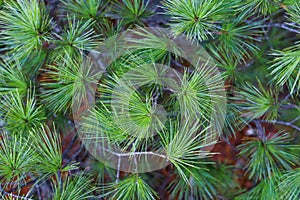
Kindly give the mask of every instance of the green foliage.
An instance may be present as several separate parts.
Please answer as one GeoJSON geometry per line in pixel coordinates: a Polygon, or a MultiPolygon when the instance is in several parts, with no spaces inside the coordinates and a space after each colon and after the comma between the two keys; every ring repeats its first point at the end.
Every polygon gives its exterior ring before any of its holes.
{"type": "Polygon", "coordinates": [[[99,20],[103,18],[103,11],[105,10],[106,6],[105,1],[101,0],[89,0],[85,1],[75,0],[60,0],[62,4],[62,8],[66,10],[69,14],[74,15],[79,19],[83,19],[87,20],[90,19],[98,21],[99,20]]]}
{"type": "Polygon", "coordinates": [[[32,147],[32,143],[26,139],[22,137],[18,136],[12,136],[5,133],[1,133],[0,146],[0,171],[1,181],[5,186],[10,184],[10,182],[14,182],[17,184],[23,184],[29,172],[35,171],[36,163],[37,165],[36,155],[32,147]]]}
{"type": "Polygon", "coordinates": [[[44,89],[42,92],[42,97],[47,107],[50,111],[55,113],[60,112],[66,113],[71,106],[75,103],[79,103],[86,97],[88,93],[92,91],[91,84],[96,82],[99,74],[93,66],[88,60],[84,61],[81,57],[73,58],[67,54],[66,57],[62,57],[60,61],[58,61],[53,65],[49,66],[49,69],[43,70],[46,74],[46,79],[41,84],[44,89]]]}
{"type": "Polygon", "coordinates": [[[245,0],[245,5],[251,7],[252,7],[258,12],[264,15],[270,14],[271,13],[277,10],[279,7],[280,0],[247,0],[246,2],[245,0]]]}
{"type": "Polygon", "coordinates": [[[102,104],[94,108],[87,117],[84,117],[83,124],[83,131],[85,135],[85,139],[93,138],[95,139],[99,138],[103,138],[103,137],[110,141],[115,143],[120,142],[126,139],[126,134],[114,121],[114,117],[113,115],[106,105],[102,104]]]}
{"type": "Polygon", "coordinates": [[[200,65],[199,62],[197,67],[190,75],[186,70],[184,73],[182,78],[180,78],[180,84],[173,86],[175,93],[171,97],[176,97],[176,101],[177,101],[179,105],[180,111],[188,115],[199,118],[203,118],[205,121],[209,121],[210,115],[211,117],[216,109],[221,115],[222,111],[221,105],[225,100],[219,92],[222,91],[222,85],[218,84],[221,78],[218,74],[214,74],[214,69],[209,67],[208,63],[200,65]]]}
{"type": "Polygon", "coordinates": [[[240,77],[238,73],[238,66],[239,60],[233,57],[235,56],[230,53],[232,52],[227,51],[223,48],[217,45],[208,44],[210,45],[206,45],[207,50],[214,59],[215,60],[213,60],[220,71],[221,71],[223,79],[225,79],[229,81],[233,81],[233,82],[237,81],[240,77]]]}
{"type": "Polygon", "coordinates": [[[149,5],[149,0],[124,0],[120,1],[114,1],[110,15],[112,18],[122,20],[122,23],[127,24],[143,24],[144,20],[151,16],[152,12],[152,10],[149,5]]]}
{"type": "Polygon", "coordinates": [[[242,88],[238,90],[236,95],[233,99],[236,101],[236,105],[241,112],[242,117],[244,117],[247,121],[251,121],[254,119],[260,118],[260,117],[271,120],[277,118],[278,113],[278,109],[279,103],[277,102],[278,96],[278,91],[272,89],[266,90],[266,89],[259,80],[258,83],[258,87],[249,83],[247,83],[239,88],[242,88]]]}
{"type": "Polygon", "coordinates": [[[290,200],[298,199],[300,196],[300,168],[297,168],[290,171],[288,171],[283,175],[280,184],[279,182],[278,187],[277,189],[281,191],[281,196],[280,194],[281,199],[285,199],[290,200]]]}
{"type": "Polygon", "coordinates": [[[140,57],[146,60],[149,59],[150,63],[155,61],[161,63],[170,63],[173,54],[175,57],[183,53],[179,46],[172,43],[175,43],[171,41],[169,35],[163,31],[149,28],[137,27],[136,29],[131,32],[141,39],[137,40],[134,38],[128,38],[127,41],[130,42],[130,48],[134,49],[138,54],[138,58],[140,57]],[[155,31],[159,31],[158,35],[154,34],[155,31]],[[172,44],[174,45],[170,45],[170,43],[172,44]]]}
{"type": "Polygon", "coordinates": [[[170,124],[169,132],[163,132],[159,134],[162,139],[162,143],[166,152],[168,159],[176,168],[184,181],[188,183],[188,179],[184,171],[192,173],[191,168],[198,168],[196,164],[201,161],[198,160],[205,155],[210,155],[212,154],[201,149],[203,148],[204,146],[213,144],[214,140],[214,133],[206,133],[207,129],[201,130],[199,122],[186,119],[184,124],[170,124]],[[210,141],[212,143],[207,144],[206,141],[210,141]],[[197,135],[195,136],[195,132],[197,135]]]}
{"type": "Polygon", "coordinates": [[[237,130],[240,130],[244,128],[247,123],[244,119],[239,116],[240,112],[236,105],[232,103],[228,103],[227,106],[227,110],[226,114],[225,119],[223,130],[223,136],[226,137],[235,136],[237,130]]]}
{"type": "Polygon", "coordinates": [[[222,189],[233,187],[234,185],[231,178],[234,174],[228,174],[228,167],[224,166],[215,167],[215,166],[208,163],[202,163],[197,169],[193,168],[191,170],[191,174],[186,171],[184,172],[188,178],[188,183],[186,182],[179,176],[173,181],[169,187],[171,195],[172,200],[177,198],[187,200],[192,198],[195,199],[212,199],[217,198],[219,194],[223,192],[222,189]]]}
{"type": "Polygon", "coordinates": [[[68,20],[67,27],[65,27],[61,35],[55,35],[60,39],[55,41],[55,43],[57,46],[54,53],[53,57],[57,58],[57,55],[62,55],[66,53],[67,52],[69,56],[77,58],[83,51],[88,51],[93,50],[98,44],[96,39],[100,36],[95,35],[95,33],[92,27],[94,23],[92,20],[88,20],[84,21],[80,20],[76,20],[75,17],[71,18],[72,17],[68,17],[68,20]]]}
{"type": "Polygon", "coordinates": [[[221,20],[225,13],[224,12],[226,4],[222,1],[210,0],[205,1],[205,0],[188,1],[184,0],[164,0],[162,3],[167,15],[168,14],[171,18],[170,20],[171,24],[170,25],[175,35],[185,34],[188,39],[192,40],[196,40],[203,41],[208,39],[213,36],[216,31],[217,33],[217,24],[218,20],[221,20]]]}
{"type": "Polygon", "coordinates": [[[137,175],[132,175],[130,176],[125,178],[119,181],[120,182],[113,183],[103,186],[104,189],[108,191],[108,192],[101,196],[107,197],[108,199],[123,200],[121,199],[136,200],[144,199],[147,200],[156,199],[157,195],[153,189],[144,181],[137,175]]]}
{"type": "Polygon", "coordinates": [[[251,8],[247,10],[242,12],[236,16],[232,19],[227,20],[223,23],[219,34],[217,47],[220,49],[226,49],[226,51],[230,52],[235,59],[239,61],[245,58],[251,58],[251,55],[257,53],[258,47],[256,43],[259,42],[263,32],[262,30],[263,22],[260,20],[258,20],[253,16],[251,8]],[[247,22],[244,22],[248,19],[252,19],[247,22]]]}
{"type": "Polygon", "coordinates": [[[249,174],[250,178],[254,178],[256,181],[260,180],[264,180],[270,178],[274,174],[280,174],[281,170],[289,170],[298,163],[299,165],[299,160],[297,156],[299,153],[300,148],[299,145],[293,145],[289,143],[292,139],[288,133],[281,133],[279,132],[272,136],[261,136],[262,138],[258,139],[254,138],[250,140],[239,146],[240,150],[240,155],[246,158],[249,158],[247,162],[246,169],[249,174]]]}
{"type": "Polygon", "coordinates": [[[40,1],[34,0],[27,1],[19,0],[15,1],[9,1],[3,5],[3,10],[0,10],[0,22],[1,26],[5,27],[1,32],[1,43],[7,46],[5,49],[9,50],[11,54],[15,54],[18,59],[24,59],[29,57],[29,52],[39,56],[45,44],[50,42],[51,38],[52,21],[46,11],[44,3],[40,1]]]}
{"type": "Polygon", "coordinates": [[[135,84],[155,85],[152,88],[158,87],[160,74],[159,70],[155,71],[155,67],[149,67],[146,63],[145,66],[141,66],[141,68],[133,69],[132,72],[127,73],[125,77],[112,77],[111,83],[107,84],[109,93],[112,95],[112,104],[111,102],[112,109],[111,113],[116,123],[124,132],[126,134],[134,136],[138,138],[149,138],[155,129],[155,128],[159,129],[160,126],[163,126],[164,122],[163,111],[159,105],[155,106],[155,102],[153,98],[153,90],[145,93],[136,91],[134,90],[139,86],[135,84]],[[144,73],[146,68],[148,73],[144,73]],[[142,72],[143,76],[139,76],[142,72]],[[131,120],[127,120],[129,116],[131,120]]]}
{"type": "Polygon", "coordinates": [[[300,3],[297,3],[297,4],[290,6],[287,8],[288,16],[288,17],[290,21],[298,24],[299,26],[300,24],[300,3]]]}
{"type": "Polygon", "coordinates": [[[244,199],[248,200],[265,199],[269,199],[278,200],[280,199],[278,194],[276,190],[276,188],[278,180],[275,180],[277,179],[273,177],[261,181],[260,183],[251,190],[248,192],[241,195],[236,198],[238,200],[244,200],[244,199]]]}
{"type": "Polygon", "coordinates": [[[0,110],[3,116],[4,120],[6,124],[6,128],[11,134],[26,136],[32,128],[36,128],[45,122],[46,118],[43,108],[39,104],[38,106],[34,96],[34,92],[28,90],[28,94],[24,97],[16,90],[13,94],[13,92],[7,94],[3,96],[2,105],[0,106],[0,110]]]}
{"type": "Polygon", "coordinates": [[[84,175],[86,174],[80,173],[82,174],[78,174],[71,176],[67,177],[67,178],[63,183],[62,187],[60,187],[60,184],[55,185],[54,190],[54,194],[52,198],[54,200],[71,200],[78,199],[83,200],[93,198],[94,196],[93,194],[97,188],[92,185],[92,181],[91,177],[84,175]]]}
{"type": "Polygon", "coordinates": [[[273,51],[271,55],[275,57],[273,63],[269,68],[272,79],[273,82],[281,87],[284,85],[288,86],[290,90],[290,93],[297,92],[299,92],[300,86],[300,44],[296,44],[295,46],[289,47],[283,50],[284,51],[278,51],[280,50],[273,51]]]}
{"type": "MultiPolygon", "coordinates": [[[[37,153],[37,159],[39,164],[40,162],[39,169],[40,171],[50,175],[54,174],[58,177],[61,172],[65,172],[69,170],[76,169],[76,167],[75,163],[71,163],[68,165],[63,164],[62,155],[62,148],[61,139],[59,135],[55,130],[53,131],[52,132],[48,126],[42,126],[34,129],[30,132],[30,139],[33,143],[33,147],[37,153]]],[[[58,181],[61,178],[57,178],[58,181]]]]}
{"type": "Polygon", "coordinates": [[[29,87],[29,81],[27,77],[22,73],[20,65],[17,61],[13,62],[14,61],[7,61],[0,64],[0,81],[1,79],[0,86],[0,94],[5,94],[13,92],[15,92],[17,89],[21,96],[25,95],[29,87]]]}

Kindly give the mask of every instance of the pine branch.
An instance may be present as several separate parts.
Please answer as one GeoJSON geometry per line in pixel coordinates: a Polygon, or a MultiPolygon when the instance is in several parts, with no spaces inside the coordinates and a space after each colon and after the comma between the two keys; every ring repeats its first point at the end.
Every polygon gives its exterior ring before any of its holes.
{"type": "MultiPolygon", "coordinates": [[[[288,122],[281,121],[275,120],[258,120],[261,122],[265,123],[269,123],[283,125],[291,127],[296,130],[299,131],[300,131],[300,127],[292,123],[297,122],[293,120],[294,121],[288,122]]],[[[299,116],[298,118],[295,119],[298,120],[299,120],[299,116]]]]}
{"type": "Polygon", "coordinates": [[[299,34],[300,34],[300,30],[292,28],[290,28],[294,26],[294,24],[290,23],[286,23],[286,22],[284,23],[269,23],[266,25],[264,26],[269,27],[276,27],[281,28],[294,33],[299,34]]]}

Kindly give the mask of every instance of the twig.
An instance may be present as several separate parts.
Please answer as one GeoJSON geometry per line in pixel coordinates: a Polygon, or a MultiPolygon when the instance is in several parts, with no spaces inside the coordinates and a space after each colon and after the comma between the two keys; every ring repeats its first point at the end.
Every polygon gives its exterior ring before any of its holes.
{"type": "Polygon", "coordinates": [[[71,149],[75,143],[77,139],[77,138],[76,134],[72,139],[70,143],[69,143],[67,147],[64,151],[62,155],[63,158],[71,149]]]}
{"type": "Polygon", "coordinates": [[[69,164],[76,159],[77,156],[81,153],[84,148],[84,147],[82,144],[79,149],[80,150],[76,150],[78,151],[74,154],[73,155],[70,159],[68,159],[64,165],[65,166],[69,164]]]}
{"type": "Polygon", "coordinates": [[[4,192],[5,194],[19,199],[34,200],[30,198],[29,198],[16,195],[12,194],[13,193],[8,193],[4,192]]]}
{"type": "Polygon", "coordinates": [[[13,197],[19,199],[34,200],[33,199],[26,197],[20,196],[7,192],[6,192],[2,190],[2,193],[4,193],[4,195],[8,195],[13,197]]]}
{"type": "Polygon", "coordinates": [[[292,32],[299,34],[300,34],[300,31],[297,30],[289,27],[285,25],[291,25],[289,24],[285,24],[275,23],[271,23],[265,26],[275,27],[278,27],[289,31],[292,32]]]}
{"type": "Polygon", "coordinates": [[[84,151],[84,153],[83,153],[81,157],[80,155],[80,159],[78,156],[77,160],[80,162],[83,162],[84,158],[86,158],[87,154],[88,156],[88,151],[84,151]]]}
{"type": "Polygon", "coordinates": [[[294,124],[292,123],[294,123],[300,119],[300,116],[297,117],[293,120],[288,123],[294,124]]]}
{"type": "Polygon", "coordinates": [[[156,153],[155,153],[151,151],[147,152],[135,152],[123,153],[119,153],[112,151],[108,149],[102,148],[106,151],[110,153],[119,157],[133,156],[136,155],[151,155],[156,156],[167,159],[169,158],[165,155],[156,153]]]}
{"type": "Polygon", "coordinates": [[[84,147],[82,144],[80,148],[71,158],[70,161],[74,161],[77,156],[81,153],[84,148],[84,147]]]}
{"type": "Polygon", "coordinates": [[[191,187],[189,188],[191,188],[190,193],[190,200],[194,200],[194,192],[193,187],[194,189],[193,184],[194,181],[192,176],[190,176],[189,181],[189,183],[191,187]]]}
{"type": "Polygon", "coordinates": [[[263,128],[261,124],[262,123],[258,123],[263,121],[260,121],[254,120],[255,125],[257,129],[258,136],[263,139],[266,139],[266,136],[263,128]]]}
{"type": "Polygon", "coordinates": [[[289,93],[284,97],[283,101],[287,101],[289,98],[293,93],[289,93]]]}
{"type": "Polygon", "coordinates": [[[260,122],[271,123],[283,125],[289,126],[299,131],[300,131],[300,127],[297,126],[293,124],[295,122],[293,122],[294,120],[290,122],[279,121],[275,120],[259,120],[260,122]]]}
{"type": "MultiPolygon", "coordinates": [[[[134,172],[138,172],[138,163],[136,157],[134,155],[134,162],[136,167],[136,171],[134,172]]],[[[136,149],[135,150],[135,145],[134,148],[134,153],[136,149]]]]}
{"type": "Polygon", "coordinates": [[[58,177],[58,181],[60,189],[60,193],[62,193],[63,190],[62,179],[60,170],[59,169],[57,173],[58,177]]]}
{"type": "Polygon", "coordinates": [[[171,62],[174,66],[175,64],[175,66],[188,71],[189,73],[193,73],[193,70],[185,66],[179,62],[173,59],[172,58],[171,62]]]}
{"type": "Polygon", "coordinates": [[[267,40],[268,45],[273,49],[273,46],[271,42],[270,43],[270,39],[267,33],[269,31],[270,27],[269,26],[267,31],[265,28],[266,27],[262,27],[264,35],[265,35],[265,37],[267,40]]]}
{"type": "Polygon", "coordinates": [[[120,171],[121,157],[118,157],[118,165],[116,179],[116,183],[120,182],[119,181],[120,173],[120,171]]]}
{"type": "Polygon", "coordinates": [[[300,106],[299,106],[292,104],[282,104],[281,107],[287,109],[300,109],[300,106]]]}
{"type": "MultiPolygon", "coordinates": [[[[157,107],[158,97],[159,99],[160,93],[157,91],[156,92],[154,93],[154,97],[152,97],[153,99],[153,103],[154,101],[153,106],[155,110],[157,107]]],[[[156,88],[156,90],[159,90],[157,88],[156,88]]]]}
{"type": "Polygon", "coordinates": [[[40,189],[39,185],[37,183],[36,187],[37,195],[39,200],[42,200],[40,189]]]}

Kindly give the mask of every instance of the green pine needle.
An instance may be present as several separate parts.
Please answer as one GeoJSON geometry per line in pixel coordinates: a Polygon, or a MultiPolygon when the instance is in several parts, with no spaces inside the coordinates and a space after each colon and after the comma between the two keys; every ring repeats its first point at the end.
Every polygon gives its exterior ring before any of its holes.
{"type": "Polygon", "coordinates": [[[103,0],[89,0],[85,1],[77,0],[60,0],[62,4],[62,8],[66,10],[69,14],[75,15],[77,19],[84,19],[86,20],[90,19],[98,21],[98,20],[102,19],[104,15],[103,12],[105,11],[106,7],[106,2],[105,4],[103,0]]]}
{"type": "Polygon", "coordinates": [[[280,195],[281,199],[291,200],[295,200],[299,199],[300,195],[300,168],[297,168],[290,171],[288,171],[280,178],[282,178],[280,183],[278,184],[278,188],[276,188],[280,191],[281,197],[280,195]]]}
{"type": "Polygon", "coordinates": [[[251,58],[253,54],[256,54],[259,48],[258,49],[257,43],[261,41],[260,39],[263,33],[262,28],[262,21],[257,19],[253,15],[251,10],[244,11],[233,19],[226,21],[222,24],[221,30],[220,30],[218,39],[219,43],[218,48],[222,48],[222,47],[231,53],[235,59],[239,60],[244,61],[244,59],[251,58]],[[247,23],[245,21],[250,18],[247,23]]]}
{"type": "Polygon", "coordinates": [[[245,7],[250,7],[255,9],[255,11],[264,15],[267,15],[272,13],[279,9],[280,3],[282,1],[278,0],[248,0],[243,3],[245,3],[245,7]]]}
{"type": "Polygon", "coordinates": [[[158,197],[154,190],[144,181],[137,175],[132,175],[130,176],[125,178],[116,183],[112,183],[107,185],[103,187],[103,189],[108,191],[103,195],[102,196],[106,197],[111,200],[121,200],[125,199],[130,200],[150,200],[157,199],[158,197]]]}
{"type": "MultiPolygon", "coordinates": [[[[214,114],[214,112],[218,112],[218,114],[223,114],[224,111],[223,106],[226,99],[221,95],[224,89],[222,84],[222,79],[212,66],[211,68],[207,63],[200,65],[200,63],[197,63],[197,67],[191,74],[186,70],[183,75],[180,79],[179,84],[170,87],[174,90],[172,97],[175,102],[173,103],[178,104],[176,109],[180,109],[180,111],[183,115],[187,114],[192,117],[199,118],[204,121],[209,122],[214,114]]],[[[221,120],[215,123],[216,129],[221,130],[222,124],[221,120]]]]}
{"type": "Polygon", "coordinates": [[[27,77],[22,73],[20,64],[16,61],[15,62],[9,61],[5,61],[7,62],[2,62],[0,66],[0,81],[1,79],[0,86],[0,94],[5,94],[13,92],[15,92],[17,89],[21,96],[25,95],[29,87],[29,81],[27,77]]]}
{"type": "Polygon", "coordinates": [[[97,47],[98,43],[97,39],[99,38],[99,35],[96,35],[92,27],[94,23],[91,19],[89,20],[84,21],[80,20],[76,20],[75,17],[68,17],[68,20],[67,25],[64,29],[62,34],[60,35],[54,34],[60,39],[53,42],[57,45],[57,46],[55,50],[56,51],[54,55],[52,56],[56,57],[60,57],[56,55],[63,55],[67,52],[69,55],[74,57],[79,56],[84,51],[90,51],[97,47]]]}
{"type": "Polygon", "coordinates": [[[93,91],[92,85],[97,83],[97,78],[99,74],[89,60],[85,60],[85,61],[81,58],[71,58],[67,53],[66,57],[61,57],[62,61],[59,61],[54,65],[49,66],[49,69],[45,69],[46,75],[46,80],[43,80],[41,84],[43,86],[42,95],[43,100],[50,111],[55,113],[62,112],[66,113],[71,107],[75,102],[81,104],[88,94],[93,91]]]}
{"type": "Polygon", "coordinates": [[[238,200],[253,200],[262,199],[266,200],[269,199],[276,200],[280,200],[280,197],[277,191],[276,192],[276,187],[278,184],[278,180],[275,178],[277,177],[273,177],[263,180],[257,185],[249,191],[235,198],[238,200]]]}
{"type": "Polygon", "coordinates": [[[38,127],[45,122],[46,118],[45,113],[42,107],[38,105],[34,97],[34,92],[29,91],[28,89],[28,93],[24,99],[18,91],[7,94],[3,96],[2,106],[0,106],[0,110],[4,116],[5,127],[10,133],[15,134],[19,134],[26,137],[30,130],[38,127]]]}
{"type": "Polygon", "coordinates": [[[235,185],[232,180],[233,175],[230,171],[229,167],[223,165],[219,167],[212,166],[209,161],[205,163],[201,163],[197,169],[191,169],[192,174],[186,171],[184,172],[188,177],[188,183],[186,182],[179,176],[168,186],[168,191],[169,189],[171,195],[171,199],[184,199],[182,200],[199,199],[208,200],[217,198],[221,193],[227,193],[222,190],[226,189],[231,188],[235,185]]]}
{"type": "Polygon", "coordinates": [[[290,144],[292,140],[290,134],[286,133],[281,133],[279,132],[272,136],[267,136],[261,139],[253,138],[238,147],[241,150],[239,155],[248,158],[246,169],[249,174],[250,178],[253,178],[257,181],[267,179],[274,175],[280,174],[282,170],[290,170],[294,166],[299,163],[298,155],[299,155],[300,146],[290,144]]]}
{"type": "Polygon", "coordinates": [[[294,5],[290,5],[292,6],[287,7],[288,17],[290,21],[298,24],[298,28],[300,25],[300,4],[299,2],[294,5]]]}
{"type": "Polygon", "coordinates": [[[92,177],[87,176],[82,173],[71,176],[68,176],[66,180],[63,181],[63,184],[61,188],[59,184],[55,184],[54,190],[54,194],[52,198],[52,200],[76,200],[74,199],[83,200],[87,200],[91,198],[94,198],[94,194],[93,194],[97,188],[93,186],[92,177]]]}
{"type": "Polygon", "coordinates": [[[258,118],[262,117],[269,120],[273,120],[277,118],[278,112],[278,107],[279,105],[277,101],[278,97],[278,92],[275,88],[275,90],[269,89],[270,90],[265,89],[265,88],[259,80],[258,83],[258,87],[255,86],[249,83],[244,84],[246,85],[241,86],[239,90],[237,91],[236,96],[232,98],[235,102],[235,104],[240,111],[242,116],[243,117],[244,117],[246,121],[251,121],[258,118]]]}
{"type": "Polygon", "coordinates": [[[2,27],[6,27],[1,31],[1,43],[5,45],[8,50],[15,55],[18,59],[22,59],[27,58],[30,54],[27,52],[34,53],[38,56],[43,49],[44,43],[49,43],[51,39],[52,20],[49,17],[44,4],[40,1],[36,0],[31,0],[27,1],[21,0],[17,0],[15,1],[10,1],[6,2],[3,6],[4,9],[0,10],[0,23],[2,27]]]}
{"type": "MultiPolygon", "coordinates": [[[[69,170],[76,169],[77,167],[75,163],[71,163],[67,165],[63,164],[61,139],[59,133],[57,133],[55,129],[52,132],[48,126],[41,126],[34,129],[30,132],[30,139],[33,145],[34,150],[37,152],[37,162],[40,163],[36,167],[42,172],[47,175],[51,175],[55,174],[57,178],[58,177],[60,172],[65,172],[69,170]]],[[[59,178],[56,179],[59,180],[59,178]]]]}
{"type": "Polygon", "coordinates": [[[202,129],[200,124],[196,121],[186,119],[182,122],[178,122],[178,124],[172,124],[171,121],[167,132],[162,131],[159,134],[161,138],[163,147],[167,155],[168,159],[176,168],[184,181],[188,182],[188,178],[184,172],[185,170],[191,173],[190,168],[197,168],[197,163],[201,161],[198,161],[205,156],[213,155],[212,154],[202,149],[205,147],[216,143],[217,139],[216,134],[211,132],[208,127],[206,129],[202,129]]]}
{"type": "Polygon", "coordinates": [[[273,82],[282,87],[282,86],[286,84],[289,88],[291,93],[295,92],[299,92],[300,88],[300,44],[296,44],[296,45],[285,49],[282,51],[274,51],[271,55],[275,56],[273,63],[274,64],[269,67],[272,82],[273,82]]]}
{"type": "Polygon", "coordinates": [[[222,76],[224,80],[233,81],[235,82],[240,79],[240,75],[238,70],[239,70],[238,66],[240,59],[236,59],[232,52],[228,51],[223,47],[219,46],[216,44],[207,44],[206,46],[208,50],[207,50],[214,59],[214,61],[216,64],[216,65],[222,73],[222,76]]]}
{"type": "Polygon", "coordinates": [[[145,60],[149,59],[150,61],[154,61],[162,63],[170,63],[173,54],[176,57],[183,54],[182,50],[175,42],[170,39],[170,36],[167,31],[163,29],[161,30],[153,28],[154,29],[148,28],[138,27],[129,33],[133,33],[135,37],[130,37],[126,40],[129,42],[129,49],[132,49],[136,51],[140,57],[144,58],[145,60]],[[135,38],[138,37],[138,40],[135,38]]]}
{"type": "Polygon", "coordinates": [[[35,152],[34,152],[32,147],[32,143],[23,137],[17,136],[12,136],[6,133],[1,134],[0,145],[0,177],[1,183],[5,186],[11,186],[10,182],[14,181],[16,185],[20,184],[24,184],[30,173],[31,173],[37,170],[35,168],[37,163],[36,156],[35,152]]]}
{"type": "Polygon", "coordinates": [[[194,41],[196,40],[203,41],[215,36],[219,22],[224,16],[224,11],[229,9],[224,9],[227,4],[223,3],[226,1],[210,0],[197,0],[193,1],[189,0],[164,0],[162,3],[164,9],[166,10],[166,14],[171,15],[170,25],[174,34],[177,35],[183,34],[186,35],[187,39],[194,41]]]}
{"type": "Polygon", "coordinates": [[[127,137],[124,131],[114,122],[114,118],[112,113],[111,112],[107,107],[107,106],[102,103],[100,103],[100,105],[95,107],[95,109],[91,110],[89,114],[85,118],[84,116],[82,124],[83,128],[82,133],[84,134],[82,138],[82,140],[92,140],[97,141],[98,139],[103,140],[108,140],[109,142],[116,143],[124,141],[127,137]]]}
{"type": "Polygon", "coordinates": [[[149,0],[123,0],[121,1],[114,1],[113,4],[111,12],[108,16],[113,17],[111,18],[122,20],[122,21],[125,25],[130,24],[137,24],[142,25],[144,20],[145,20],[153,14],[152,8],[149,5],[149,0]]]}

